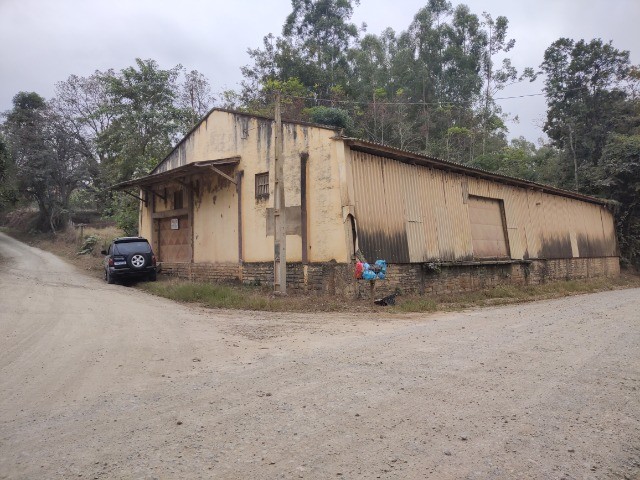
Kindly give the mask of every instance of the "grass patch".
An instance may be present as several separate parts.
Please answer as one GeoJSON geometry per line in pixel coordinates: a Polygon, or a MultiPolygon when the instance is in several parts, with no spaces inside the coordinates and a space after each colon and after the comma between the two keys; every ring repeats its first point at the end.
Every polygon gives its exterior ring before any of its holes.
{"type": "Polygon", "coordinates": [[[281,304],[278,298],[270,298],[263,293],[250,287],[240,287],[203,283],[171,281],[151,282],[138,284],[141,289],[153,294],[181,302],[196,303],[213,308],[241,309],[252,310],[280,310],[281,304]]]}
{"type": "Polygon", "coordinates": [[[479,291],[454,294],[431,296],[407,295],[398,297],[396,306],[389,308],[374,306],[369,299],[354,300],[346,298],[297,294],[293,293],[285,297],[275,296],[269,288],[234,285],[219,285],[166,278],[154,283],[139,283],[138,287],[147,292],[176,301],[187,303],[195,303],[211,308],[237,309],[258,311],[327,312],[389,313],[393,314],[412,313],[429,313],[439,311],[454,311],[469,308],[520,303],[530,301],[550,299],[573,295],[626,288],[640,288],[640,277],[636,275],[624,274],[617,278],[606,278],[586,280],[561,281],[540,285],[521,286],[511,285],[503,285],[479,291]]]}
{"type": "Polygon", "coordinates": [[[257,311],[324,312],[353,311],[358,310],[373,311],[376,307],[366,300],[347,300],[337,297],[292,294],[282,297],[274,295],[271,289],[264,287],[257,287],[238,285],[212,284],[160,277],[158,282],[137,283],[137,287],[149,293],[183,303],[195,303],[210,308],[236,309],[257,311]]]}
{"type": "Polygon", "coordinates": [[[618,278],[602,278],[583,280],[557,281],[545,284],[521,286],[515,285],[502,285],[477,291],[426,297],[415,296],[399,297],[397,306],[391,310],[398,312],[429,312],[446,310],[453,311],[467,308],[520,303],[524,302],[557,298],[574,295],[628,288],[640,288],[640,276],[623,272],[618,278]]]}

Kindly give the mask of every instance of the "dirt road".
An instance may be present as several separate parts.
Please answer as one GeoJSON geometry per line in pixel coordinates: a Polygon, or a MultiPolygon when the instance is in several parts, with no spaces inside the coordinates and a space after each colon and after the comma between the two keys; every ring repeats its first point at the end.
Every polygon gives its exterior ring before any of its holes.
{"type": "Polygon", "coordinates": [[[52,255],[24,245],[0,234],[0,478],[221,478],[225,479],[328,478],[436,479],[539,478],[640,478],[640,290],[623,290],[506,307],[421,316],[307,315],[214,311],[178,305],[124,286],[111,286],[85,276],[52,255]]]}

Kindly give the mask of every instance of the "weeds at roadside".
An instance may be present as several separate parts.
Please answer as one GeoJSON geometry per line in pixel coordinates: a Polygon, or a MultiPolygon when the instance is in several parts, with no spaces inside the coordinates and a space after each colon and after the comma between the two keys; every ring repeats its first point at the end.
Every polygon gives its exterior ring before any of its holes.
{"type": "Polygon", "coordinates": [[[341,311],[350,311],[355,305],[354,301],[346,301],[342,299],[333,297],[307,296],[293,294],[285,297],[276,297],[271,291],[261,287],[204,283],[173,279],[166,279],[151,283],[139,283],[137,287],[149,293],[176,301],[188,303],[196,303],[209,308],[237,309],[259,311],[284,311],[307,312],[320,311],[324,312],[341,311]]]}

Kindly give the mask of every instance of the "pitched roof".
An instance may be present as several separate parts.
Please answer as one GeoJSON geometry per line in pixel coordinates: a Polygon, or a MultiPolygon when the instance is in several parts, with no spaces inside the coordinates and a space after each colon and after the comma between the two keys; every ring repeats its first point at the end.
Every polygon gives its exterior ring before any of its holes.
{"type": "Polygon", "coordinates": [[[382,144],[361,139],[348,137],[340,137],[353,150],[360,151],[397,160],[406,163],[415,164],[458,173],[469,176],[480,178],[523,188],[532,189],[552,194],[603,205],[610,205],[611,201],[605,199],[587,195],[577,192],[559,188],[536,182],[493,172],[476,167],[472,167],[458,163],[382,144]]]}

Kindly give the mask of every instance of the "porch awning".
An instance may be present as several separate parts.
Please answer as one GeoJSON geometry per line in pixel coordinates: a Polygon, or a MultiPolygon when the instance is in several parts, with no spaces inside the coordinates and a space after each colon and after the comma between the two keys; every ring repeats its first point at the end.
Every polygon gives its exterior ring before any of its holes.
{"type": "Polygon", "coordinates": [[[232,157],[224,159],[203,161],[190,163],[167,171],[119,183],[111,186],[110,189],[115,190],[125,190],[129,188],[135,187],[144,189],[153,185],[199,173],[203,173],[203,170],[210,170],[224,177],[235,184],[236,180],[223,172],[218,168],[230,165],[236,165],[240,162],[240,157],[232,157]]]}

